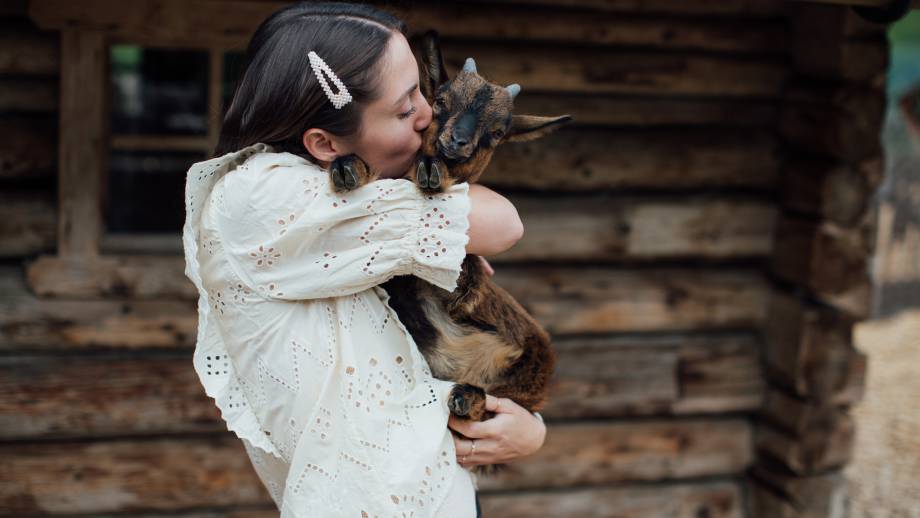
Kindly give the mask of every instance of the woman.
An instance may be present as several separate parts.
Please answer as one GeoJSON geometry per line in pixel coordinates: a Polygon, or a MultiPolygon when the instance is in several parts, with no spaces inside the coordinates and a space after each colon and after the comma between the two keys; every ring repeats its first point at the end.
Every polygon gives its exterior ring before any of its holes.
{"type": "Polygon", "coordinates": [[[449,415],[445,399],[453,383],[435,379],[378,285],[396,275],[413,274],[445,289],[454,290],[464,254],[491,255],[507,249],[521,237],[522,227],[515,208],[503,197],[479,185],[458,184],[437,196],[424,195],[409,181],[398,177],[411,165],[432,112],[419,90],[418,66],[410,50],[403,22],[370,6],[335,3],[301,3],[282,9],[263,22],[251,39],[243,72],[222,128],[214,159],[191,166],[186,183],[186,222],[183,234],[188,276],[199,289],[199,327],[194,364],[208,395],[214,398],[229,428],[241,438],[258,474],[284,516],[389,516],[411,511],[413,516],[471,517],[480,515],[474,480],[467,466],[508,462],[535,452],[546,437],[542,420],[511,401],[487,396],[487,407],[499,414],[487,422],[464,423],[449,415]],[[382,179],[344,194],[331,192],[328,169],[331,160],[354,153],[382,174],[382,179]],[[427,245],[438,242],[439,252],[427,245]]]}

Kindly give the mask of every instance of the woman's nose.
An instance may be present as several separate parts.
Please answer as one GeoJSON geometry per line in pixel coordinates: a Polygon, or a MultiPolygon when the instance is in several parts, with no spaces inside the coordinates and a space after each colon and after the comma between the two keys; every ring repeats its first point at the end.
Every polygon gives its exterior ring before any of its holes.
{"type": "Polygon", "coordinates": [[[427,102],[423,102],[419,108],[418,113],[416,120],[415,129],[420,132],[425,130],[430,124],[432,120],[432,109],[427,102]]]}

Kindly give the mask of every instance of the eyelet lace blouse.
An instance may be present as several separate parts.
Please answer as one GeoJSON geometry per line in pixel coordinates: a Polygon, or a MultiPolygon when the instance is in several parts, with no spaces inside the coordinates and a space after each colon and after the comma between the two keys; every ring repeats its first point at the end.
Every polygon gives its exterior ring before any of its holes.
{"type": "Polygon", "coordinates": [[[435,379],[411,337],[389,305],[387,292],[378,285],[394,276],[411,274],[452,292],[456,285],[468,240],[469,186],[463,182],[438,195],[426,195],[407,179],[382,179],[341,195],[331,190],[327,171],[296,155],[276,152],[266,144],[258,144],[191,166],[186,179],[186,219],[183,236],[187,275],[198,289],[198,331],[193,363],[207,394],[214,399],[228,428],[241,438],[255,469],[284,517],[474,517],[474,475],[458,464],[449,428],[446,396],[454,383],[435,379]]]}

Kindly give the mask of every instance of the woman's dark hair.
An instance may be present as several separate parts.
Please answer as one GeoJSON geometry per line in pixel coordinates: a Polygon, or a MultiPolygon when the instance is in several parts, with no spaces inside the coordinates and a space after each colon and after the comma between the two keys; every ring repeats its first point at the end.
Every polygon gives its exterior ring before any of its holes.
{"type": "Polygon", "coordinates": [[[220,156],[259,142],[269,144],[279,151],[291,152],[315,162],[302,143],[303,132],[312,127],[320,128],[338,136],[347,138],[360,136],[362,114],[366,106],[382,95],[381,74],[387,42],[397,32],[407,35],[406,25],[395,16],[369,5],[334,2],[301,2],[276,11],[257,28],[247,48],[242,69],[230,104],[224,116],[214,156],[220,156]],[[318,54],[346,86],[353,100],[340,109],[335,109],[311,69],[308,54],[311,49],[318,54]]]}

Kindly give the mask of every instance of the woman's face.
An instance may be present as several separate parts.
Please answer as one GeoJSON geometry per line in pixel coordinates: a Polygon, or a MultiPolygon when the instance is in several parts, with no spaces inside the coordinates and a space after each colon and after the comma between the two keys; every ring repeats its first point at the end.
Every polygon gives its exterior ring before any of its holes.
{"type": "Polygon", "coordinates": [[[368,164],[373,171],[380,171],[381,177],[393,178],[402,176],[412,164],[422,142],[422,133],[432,121],[432,109],[419,90],[419,71],[417,63],[406,38],[397,31],[389,40],[383,61],[382,97],[366,107],[363,115],[361,135],[346,146],[347,154],[355,153],[368,164]]]}

